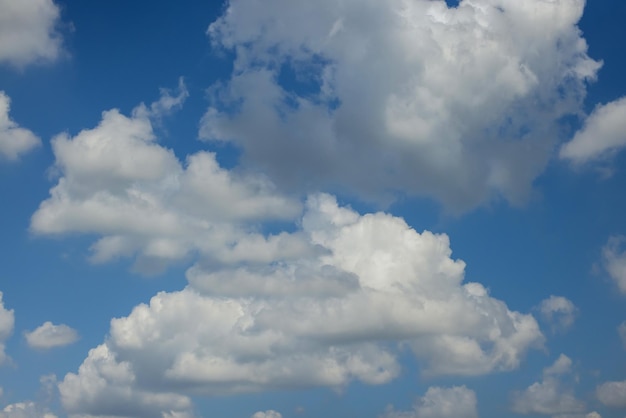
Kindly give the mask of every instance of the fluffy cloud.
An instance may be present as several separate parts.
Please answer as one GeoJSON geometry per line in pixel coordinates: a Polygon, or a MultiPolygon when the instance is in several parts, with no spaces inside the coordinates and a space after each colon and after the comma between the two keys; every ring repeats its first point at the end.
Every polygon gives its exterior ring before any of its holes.
{"type": "Polygon", "coordinates": [[[11,335],[13,331],[14,323],[14,311],[6,309],[4,305],[3,298],[3,294],[4,293],[0,292],[0,365],[5,362],[8,358],[5,352],[5,347],[4,343],[11,335]]]}
{"type": "Polygon", "coordinates": [[[0,418],[58,418],[55,414],[42,409],[40,406],[33,402],[21,402],[8,405],[0,411],[0,418]]]}
{"type": "Polygon", "coordinates": [[[432,196],[456,210],[467,209],[498,194],[515,203],[525,200],[534,178],[542,171],[560,135],[559,121],[564,115],[579,114],[587,80],[593,79],[600,65],[587,56],[587,46],[577,25],[583,11],[584,0],[465,0],[450,9],[444,1],[416,0],[356,0],[342,1],[271,0],[261,4],[253,0],[230,0],[225,14],[209,26],[208,32],[215,47],[233,50],[236,58],[231,80],[214,87],[214,102],[203,119],[200,135],[208,140],[233,141],[244,149],[244,162],[260,167],[282,186],[308,190],[337,186],[368,198],[388,197],[395,191],[432,196]]]}
{"type": "Polygon", "coordinates": [[[599,401],[607,406],[614,407],[626,407],[626,381],[610,381],[612,382],[607,382],[597,387],[596,393],[599,401]]]}
{"type": "Polygon", "coordinates": [[[0,157],[12,160],[17,160],[23,154],[40,145],[40,139],[32,132],[24,128],[22,128],[9,117],[10,105],[10,98],[2,91],[0,91],[0,157]]]}
{"type": "MultiPolygon", "coordinates": [[[[88,359],[80,367],[78,375],[68,374],[59,386],[62,403],[66,411],[71,414],[105,417],[109,416],[135,418],[163,416],[174,417],[176,413],[186,413],[191,406],[191,401],[188,397],[169,393],[163,393],[138,389],[135,375],[130,364],[124,361],[118,361],[115,354],[111,352],[106,345],[101,345],[89,351],[88,359]]],[[[151,386],[150,381],[140,382],[151,386]]]]}
{"type": "Polygon", "coordinates": [[[460,386],[450,388],[430,387],[424,396],[418,400],[413,411],[407,412],[401,412],[393,410],[388,411],[382,418],[478,418],[476,396],[474,392],[464,386],[460,386]]]}
{"type": "Polygon", "coordinates": [[[255,413],[251,418],[282,418],[282,415],[278,412],[273,410],[270,410],[266,411],[260,411],[255,413]]]}
{"type": "Polygon", "coordinates": [[[47,349],[69,345],[78,340],[78,332],[65,324],[55,325],[48,321],[31,332],[25,332],[25,337],[27,342],[30,347],[40,349],[47,349]]]}
{"type": "Polygon", "coordinates": [[[542,301],[539,307],[540,312],[544,319],[553,326],[553,329],[563,331],[572,326],[576,317],[578,310],[572,301],[564,297],[551,295],[550,297],[542,301]]]}
{"type": "Polygon", "coordinates": [[[6,62],[20,67],[39,60],[54,60],[60,54],[62,39],[55,29],[59,21],[60,11],[57,5],[51,0],[0,0],[0,63],[6,62]]]}
{"type": "Polygon", "coordinates": [[[603,265],[609,276],[616,284],[621,293],[626,294],[626,250],[622,250],[622,246],[626,240],[623,236],[614,236],[609,238],[607,243],[602,250],[602,259],[603,265]]]}
{"type": "Polygon", "coordinates": [[[598,105],[586,120],[583,128],[579,130],[571,141],[562,146],[560,153],[560,158],[568,160],[576,164],[580,164],[604,158],[609,157],[626,146],[626,97],[604,105],[598,105]]]}
{"type": "Polygon", "coordinates": [[[401,219],[382,213],[361,215],[351,209],[338,206],[333,196],[321,194],[309,197],[299,231],[290,232],[316,251],[297,257],[283,253],[273,259],[218,266],[199,263],[188,271],[189,287],[177,292],[160,292],[149,303],[136,306],[129,316],[112,320],[109,339],[90,353],[76,374],[70,372],[59,386],[63,403],[71,413],[112,414],[104,408],[137,408],[115,412],[123,416],[137,414],[145,407],[177,410],[187,406],[181,397],[191,393],[208,395],[315,386],[341,387],[356,379],[369,384],[384,384],[398,375],[400,369],[396,357],[399,346],[413,350],[425,373],[472,375],[516,369],[528,348],[540,345],[544,339],[533,317],[508,310],[504,303],[491,297],[480,283],[464,283],[464,262],[452,259],[447,236],[416,232],[401,219]],[[163,400],[158,405],[149,396],[163,400]]]}
{"type": "Polygon", "coordinates": [[[517,413],[526,414],[533,414],[550,415],[556,418],[577,417],[589,417],[592,413],[585,416],[585,404],[581,400],[577,399],[572,390],[565,387],[562,381],[562,376],[570,373],[572,362],[567,356],[561,354],[554,364],[543,371],[543,381],[534,383],[522,392],[517,392],[513,394],[513,399],[512,410],[517,413]]]}
{"type": "MultiPolygon", "coordinates": [[[[259,221],[271,219],[293,219],[300,211],[300,204],[277,193],[273,185],[262,176],[224,170],[218,164],[213,153],[201,152],[188,156],[183,165],[172,152],[156,143],[152,120],[181,105],[187,93],[182,84],[180,91],[175,97],[165,91],[161,99],[149,107],[140,104],[128,118],[115,110],[104,112],[100,124],[95,128],[81,131],[74,137],[62,134],[53,138],[52,145],[56,160],[55,168],[60,177],[56,186],[51,189],[50,198],[43,202],[32,217],[31,230],[38,234],[88,233],[102,236],[91,246],[93,262],[104,262],[120,257],[137,255],[136,267],[141,270],[156,269],[171,262],[181,260],[194,253],[209,254],[215,262],[236,262],[243,258],[262,256],[242,251],[265,239],[251,234],[259,221]],[[240,241],[240,247],[233,246],[240,241]]],[[[279,236],[268,238],[274,246],[271,251],[298,251],[298,238],[287,240],[279,236]]]]}

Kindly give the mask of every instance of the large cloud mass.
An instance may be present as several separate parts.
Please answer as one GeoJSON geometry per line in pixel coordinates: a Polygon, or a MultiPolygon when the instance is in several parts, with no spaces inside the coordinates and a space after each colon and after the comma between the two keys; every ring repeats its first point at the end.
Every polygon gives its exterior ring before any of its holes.
{"type": "MultiPolygon", "coordinates": [[[[212,395],[239,392],[315,386],[340,387],[355,379],[372,385],[390,382],[401,370],[396,358],[399,348],[405,347],[413,351],[427,374],[475,375],[516,368],[529,347],[541,345],[543,338],[533,317],[508,310],[504,303],[489,296],[487,290],[479,283],[464,283],[464,262],[452,259],[447,236],[412,230],[403,220],[383,213],[361,215],[350,209],[338,206],[334,198],[323,193],[309,197],[299,231],[291,232],[314,250],[298,257],[278,252],[270,262],[249,260],[232,266],[196,265],[188,271],[189,286],[182,291],[157,294],[147,305],[138,305],[129,316],[112,320],[108,341],[90,352],[77,374],[68,374],[60,385],[63,403],[70,413],[111,414],[117,404],[126,408],[114,410],[120,415],[136,416],[143,409],[184,410],[188,394],[212,395]]],[[[265,241],[259,248],[272,245],[265,241]]]]}
{"type": "Polygon", "coordinates": [[[542,171],[560,134],[559,121],[564,115],[579,114],[587,80],[593,79],[600,64],[587,56],[587,46],[577,25],[583,11],[584,0],[464,0],[452,9],[443,1],[417,0],[356,0],[340,1],[273,0],[260,3],[254,0],[230,0],[225,14],[210,26],[208,32],[215,46],[233,50],[237,59],[230,80],[213,88],[215,103],[204,116],[201,135],[208,140],[230,140],[244,147],[244,161],[261,168],[283,186],[309,189],[338,186],[369,198],[388,197],[388,192],[401,191],[432,196],[456,210],[472,207],[497,194],[515,203],[525,199],[533,179],[542,171]]]}
{"type": "MultiPolygon", "coordinates": [[[[104,112],[100,124],[95,128],[81,131],[74,138],[62,133],[52,139],[52,146],[56,159],[55,168],[60,178],[52,189],[50,198],[43,202],[32,218],[31,230],[38,234],[60,234],[72,232],[95,234],[101,236],[91,247],[93,262],[103,262],[126,256],[137,256],[136,267],[148,273],[172,262],[181,260],[195,253],[207,255],[220,262],[233,262],[241,258],[263,256],[243,253],[241,247],[233,247],[234,241],[248,247],[263,239],[258,235],[250,235],[260,220],[291,219],[299,214],[300,204],[277,193],[273,185],[262,176],[253,176],[222,169],[211,152],[199,152],[189,156],[183,165],[172,152],[156,143],[152,121],[184,100],[186,93],[182,85],[181,90],[175,98],[166,91],[162,98],[150,107],[138,106],[128,118],[115,109],[104,112]]],[[[274,251],[298,251],[297,237],[289,240],[276,236],[268,239],[274,244],[274,251]]]]}
{"type": "Polygon", "coordinates": [[[0,0],[0,63],[6,62],[20,67],[39,60],[53,60],[59,55],[62,43],[60,35],[56,31],[60,15],[59,7],[52,0],[0,0]]]}

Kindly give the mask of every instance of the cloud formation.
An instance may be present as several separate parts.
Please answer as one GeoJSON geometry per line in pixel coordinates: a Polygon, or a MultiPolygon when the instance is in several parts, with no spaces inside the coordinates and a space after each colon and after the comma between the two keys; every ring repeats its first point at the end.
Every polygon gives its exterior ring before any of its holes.
{"type": "Polygon", "coordinates": [[[611,407],[621,408],[626,407],[626,380],[624,381],[612,381],[601,384],[597,387],[596,392],[599,401],[605,405],[611,407]]]}
{"type": "Polygon", "coordinates": [[[626,146],[626,96],[615,101],[602,105],[598,105],[586,119],[583,127],[577,132],[572,140],[561,147],[560,152],[560,158],[568,160],[577,165],[609,158],[626,146]]]}
{"type": "Polygon", "coordinates": [[[387,198],[397,191],[434,197],[455,211],[471,208],[499,195],[516,204],[525,200],[536,176],[542,171],[560,137],[559,119],[579,113],[587,82],[594,79],[600,64],[587,56],[587,45],[577,25],[584,8],[584,0],[545,1],[541,0],[464,0],[456,7],[447,7],[444,1],[410,0],[373,1],[317,1],[314,6],[306,0],[274,0],[260,4],[252,0],[229,0],[226,12],[207,30],[214,47],[232,50],[236,57],[231,79],[213,87],[214,103],[204,117],[200,135],[207,140],[232,141],[244,149],[243,163],[260,168],[281,186],[301,190],[338,188],[372,199],[387,198]]]}
{"type": "MultiPolygon", "coordinates": [[[[401,348],[413,350],[425,374],[476,375],[516,369],[527,349],[541,345],[544,339],[533,316],[510,311],[504,303],[491,297],[480,283],[464,282],[464,262],[451,259],[448,237],[425,232],[419,234],[399,218],[382,213],[362,215],[346,207],[340,207],[332,196],[320,194],[308,198],[300,230],[289,233],[316,250],[297,257],[279,252],[274,259],[219,266],[198,264],[188,270],[189,287],[177,292],[160,292],[149,303],[136,306],[128,317],[113,319],[107,342],[91,351],[76,374],[70,372],[59,385],[62,401],[69,412],[96,415],[110,415],[117,404],[122,416],[150,416],[144,409],[179,410],[188,407],[188,393],[210,395],[316,386],[342,387],[355,379],[371,385],[390,382],[401,371],[396,356],[401,348]]],[[[273,244],[263,241],[259,248],[273,244]]]]}
{"type": "Polygon", "coordinates": [[[424,396],[419,399],[416,403],[413,411],[402,412],[393,410],[393,408],[383,415],[381,418],[478,418],[476,394],[465,386],[456,386],[450,388],[430,387],[424,396]]]}
{"type": "MultiPolygon", "coordinates": [[[[149,107],[140,104],[128,118],[115,109],[104,112],[100,124],[92,129],[83,130],[74,137],[61,134],[52,139],[52,146],[55,157],[55,169],[59,175],[58,183],[50,191],[51,195],[32,216],[31,229],[35,234],[52,235],[74,232],[100,235],[99,239],[91,246],[91,261],[99,263],[122,257],[136,257],[135,268],[149,273],[198,253],[211,258],[216,262],[232,262],[261,255],[245,254],[234,242],[250,246],[263,239],[259,235],[252,234],[260,221],[273,220],[291,220],[300,213],[300,203],[278,194],[273,184],[262,176],[224,170],[219,165],[213,153],[199,152],[188,156],[183,164],[172,151],[159,145],[153,130],[153,120],[181,105],[187,93],[182,84],[176,97],[165,91],[161,99],[149,107]]],[[[274,251],[298,251],[297,238],[287,242],[280,236],[268,238],[274,245],[274,251]]]]}
{"type": "Polygon", "coordinates": [[[622,236],[611,236],[607,243],[602,249],[602,264],[609,276],[615,283],[618,289],[622,294],[626,294],[626,249],[623,249],[623,245],[626,240],[626,238],[622,236]]]}
{"type": "Polygon", "coordinates": [[[19,67],[41,60],[48,61],[56,59],[60,54],[62,46],[62,36],[57,32],[60,16],[60,10],[53,0],[0,0],[0,63],[7,63],[19,67]]]}
{"type": "Polygon", "coordinates": [[[535,382],[524,391],[520,392],[515,392],[512,397],[512,410],[517,413],[524,414],[532,414],[549,415],[555,418],[595,418],[600,416],[595,412],[586,413],[586,407],[585,403],[577,398],[571,388],[564,384],[563,379],[572,372],[571,368],[572,362],[570,358],[561,354],[554,364],[544,369],[543,374],[543,378],[541,382],[535,382]]]}
{"type": "Polygon", "coordinates": [[[58,418],[55,414],[42,409],[40,406],[33,402],[20,402],[18,403],[10,404],[0,411],[0,418],[58,418]]]}
{"type": "Polygon", "coordinates": [[[25,339],[30,347],[38,349],[47,349],[69,345],[77,341],[79,337],[77,331],[64,324],[56,325],[48,321],[43,324],[32,331],[24,333],[25,339]]]}
{"type": "Polygon", "coordinates": [[[253,414],[251,418],[282,418],[282,415],[278,412],[273,410],[270,410],[266,411],[260,411],[253,414]]]}
{"type": "Polygon", "coordinates": [[[3,294],[4,293],[0,292],[0,366],[8,359],[8,357],[5,352],[5,342],[12,334],[14,326],[14,311],[5,308],[3,300],[3,294]]]}
{"type": "Polygon", "coordinates": [[[550,297],[542,301],[539,306],[539,309],[542,316],[553,328],[553,330],[564,331],[571,327],[575,320],[578,310],[571,300],[564,297],[551,295],[550,297]]]}
{"type": "Polygon", "coordinates": [[[10,98],[6,95],[4,91],[0,91],[0,159],[16,160],[24,154],[30,151],[41,144],[40,140],[33,132],[21,127],[9,117],[10,105],[10,98]]]}

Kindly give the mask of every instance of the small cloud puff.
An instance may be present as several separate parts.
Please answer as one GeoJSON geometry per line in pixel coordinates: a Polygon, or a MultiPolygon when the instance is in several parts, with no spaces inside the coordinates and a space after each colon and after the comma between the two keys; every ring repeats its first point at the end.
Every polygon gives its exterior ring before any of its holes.
{"type": "Polygon", "coordinates": [[[564,297],[551,295],[550,297],[542,301],[539,306],[539,310],[544,320],[552,326],[553,331],[564,331],[570,328],[573,324],[578,313],[578,309],[571,300],[564,297]]]}
{"type": "Polygon", "coordinates": [[[578,165],[611,157],[626,146],[626,96],[618,100],[602,105],[597,106],[586,120],[583,128],[579,130],[571,141],[563,145],[560,150],[560,158],[578,165]]]}
{"type": "Polygon", "coordinates": [[[0,91],[0,159],[17,160],[24,154],[30,151],[40,145],[41,141],[33,132],[21,127],[9,117],[10,105],[10,98],[2,91],[0,91]]]}
{"type": "Polygon", "coordinates": [[[619,408],[626,407],[626,380],[624,381],[612,381],[604,383],[598,386],[596,390],[596,394],[599,401],[606,406],[619,408]]]}
{"type": "Polygon", "coordinates": [[[261,411],[257,412],[250,417],[252,418],[282,418],[282,414],[276,411],[272,410],[268,410],[266,411],[261,411]]]}
{"type": "Polygon", "coordinates": [[[381,418],[478,418],[477,407],[477,401],[475,393],[471,390],[464,386],[456,386],[451,388],[431,387],[427,390],[426,394],[417,401],[412,411],[395,411],[391,406],[381,418]]]}
{"type": "Polygon", "coordinates": [[[79,337],[77,331],[64,324],[56,325],[49,321],[48,321],[29,333],[26,331],[24,335],[29,346],[38,349],[47,349],[69,345],[77,341],[79,337]]]}
{"type": "Polygon", "coordinates": [[[626,294],[626,250],[623,249],[623,245],[626,240],[625,236],[611,236],[602,250],[602,264],[609,276],[615,283],[622,294],[626,294]]]}

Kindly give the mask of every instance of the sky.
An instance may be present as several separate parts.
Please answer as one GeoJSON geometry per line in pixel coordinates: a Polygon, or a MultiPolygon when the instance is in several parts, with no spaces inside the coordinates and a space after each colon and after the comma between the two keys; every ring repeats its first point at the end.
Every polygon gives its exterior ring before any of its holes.
{"type": "Polygon", "coordinates": [[[626,61],[621,41],[626,38],[626,3],[608,0],[317,0],[136,1],[0,0],[0,418],[479,418],[623,418],[626,414],[626,61]]]}

